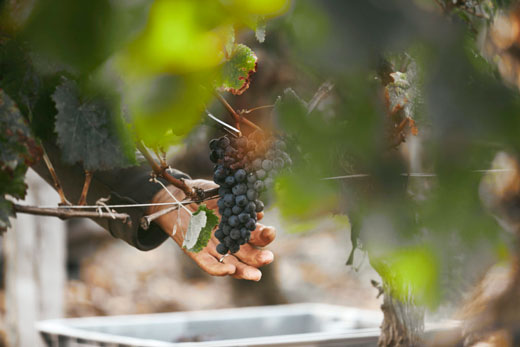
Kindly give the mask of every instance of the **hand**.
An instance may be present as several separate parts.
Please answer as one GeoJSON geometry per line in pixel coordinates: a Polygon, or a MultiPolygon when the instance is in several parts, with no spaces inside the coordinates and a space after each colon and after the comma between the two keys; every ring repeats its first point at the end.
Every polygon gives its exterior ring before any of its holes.
{"type": "MultiPolygon", "coordinates": [[[[237,253],[228,255],[223,258],[223,263],[219,262],[222,256],[215,250],[219,242],[215,237],[213,229],[211,239],[206,247],[198,253],[193,253],[182,248],[183,236],[189,224],[189,215],[185,210],[181,208],[158,218],[156,221],[164,231],[168,233],[189,257],[193,259],[205,272],[215,276],[223,276],[230,275],[236,278],[257,281],[261,280],[261,273],[258,268],[273,262],[274,256],[271,251],[258,249],[257,247],[264,247],[273,241],[275,237],[275,229],[258,223],[256,230],[252,232],[250,241],[246,244],[242,245],[237,253]],[[173,229],[177,223],[177,228],[176,233],[172,235],[173,229]]],[[[199,187],[206,190],[216,187],[215,183],[205,180],[190,180],[185,182],[194,187],[199,187]]],[[[173,200],[167,191],[162,190],[154,197],[153,202],[157,203],[172,202],[173,200]]],[[[185,198],[185,194],[179,189],[170,185],[168,188],[173,195],[181,202],[185,198]]],[[[208,208],[213,210],[219,217],[217,205],[217,199],[212,199],[204,202],[208,208]]],[[[154,206],[150,208],[149,213],[153,213],[169,206],[154,206]]],[[[191,204],[186,206],[189,210],[193,212],[197,210],[198,204],[191,204]]],[[[263,217],[263,213],[258,213],[258,221],[263,217]]]]}

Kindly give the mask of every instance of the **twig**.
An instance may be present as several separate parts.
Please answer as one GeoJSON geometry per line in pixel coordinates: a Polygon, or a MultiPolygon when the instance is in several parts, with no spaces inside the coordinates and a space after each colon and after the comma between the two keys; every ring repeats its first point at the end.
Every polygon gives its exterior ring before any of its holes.
{"type": "Polygon", "coordinates": [[[307,108],[307,114],[310,114],[319,104],[324,98],[325,96],[331,92],[334,86],[333,82],[327,81],[320,86],[312,98],[309,102],[307,108]]]}
{"type": "Polygon", "coordinates": [[[125,213],[100,214],[99,212],[91,211],[85,211],[69,210],[62,208],[42,208],[34,206],[21,205],[17,204],[13,204],[13,208],[15,212],[19,213],[23,213],[46,216],[51,216],[58,217],[62,219],[75,218],[89,218],[114,219],[122,221],[124,223],[131,223],[131,219],[129,215],[125,213]]]}
{"type": "Polygon", "coordinates": [[[240,129],[239,125],[241,121],[242,122],[253,128],[253,129],[262,131],[262,129],[258,126],[246,118],[241,117],[231,106],[219,93],[215,91],[214,93],[218,100],[221,102],[231,115],[235,121],[237,125],[237,129],[241,130],[240,129]]]}
{"type": "Polygon", "coordinates": [[[237,112],[242,116],[245,114],[247,114],[251,113],[255,111],[261,110],[263,109],[274,108],[275,105],[262,105],[264,106],[260,106],[249,109],[242,109],[237,112]]]}
{"type": "Polygon", "coordinates": [[[193,189],[185,183],[183,179],[178,179],[167,173],[165,169],[161,169],[161,167],[157,164],[148,151],[139,140],[136,144],[137,149],[141,152],[152,168],[154,172],[157,176],[163,177],[165,179],[171,184],[180,189],[190,198],[195,199],[199,198],[199,194],[193,189]]]}
{"type": "Polygon", "coordinates": [[[92,172],[88,170],[85,170],[85,179],[83,187],[80,198],[79,197],[78,205],[85,205],[86,203],[86,199],[91,181],[92,179],[92,172]]]}
{"type": "Polygon", "coordinates": [[[168,164],[166,162],[166,154],[161,150],[153,149],[155,150],[153,150],[159,161],[161,166],[161,168],[163,171],[169,168],[168,164]]]}
{"type": "Polygon", "coordinates": [[[55,187],[59,195],[60,199],[60,204],[63,205],[71,205],[71,204],[66,198],[63,190],[57,175],[55,171],[51,161],[46,152],[44,146],[39,146],[42,148],[43,152],[43,158],[46,165],[52,177],[54,184],[55,187]]]}

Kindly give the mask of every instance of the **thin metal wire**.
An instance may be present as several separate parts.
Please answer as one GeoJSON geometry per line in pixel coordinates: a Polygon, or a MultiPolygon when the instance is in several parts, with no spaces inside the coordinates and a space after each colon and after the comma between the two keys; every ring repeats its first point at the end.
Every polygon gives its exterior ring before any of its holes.
{"type": "MultiPolygon", "coordinates": [[[[350,175],[346,175],[322,178],[321,180],[337,180],[342,179],[363,178],[370,177],[370,174],[352,174],[350,175]]],[[[431,177],[435,177],[438,175],[434,173],[401,173],[400,176],[409,177],[427,178],[431,177]]],[[[510,172],[515,170],[513,169],[481,169],[477,170],[471,170],[471,172],[476,173],[495,173],[510,172]]]]}
{"type": "Polygon", "coordinates": [[[230,129],[234,131],[238,134],[241,134],[240,130],[239,130],[228,124],[222,121],[216,117],[211,114],[207,109],[206,111],[207,115],[212,119],[225,127],[230,129]]]}

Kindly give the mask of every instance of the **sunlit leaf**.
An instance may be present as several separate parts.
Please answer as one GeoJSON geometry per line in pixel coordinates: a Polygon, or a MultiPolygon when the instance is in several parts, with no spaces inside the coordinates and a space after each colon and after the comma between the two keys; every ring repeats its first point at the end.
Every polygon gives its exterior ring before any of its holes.
{"type": "Polygon", "coordinates": [[[404,302],[412,298],[419,304],[431,307],[435,307],[440,298],[439,295],[439,265],[434,253],[430,249],[423,247],[408,248],[403,248],[385,256],[383,260],[374,262],[376,269],[382,277],[386,284],[389,285],[392,291],[392,295],[404,302]]]}
{"type": "Polygon", "coordinates": [[[220,88],[233,94],[238,95],[242,94],[246,90],[247,90],[251,81],[251,77],[256,71],[257,58],[253,51],[248,47],[242,44],[237,44],[234,48],[229,59],[222,68],[222,79],[220,88]]]}
{"type": "Polygon", "coordinates": [[[204,205],[200,205],[197,211],[192,215],[186,236],[182,246],[186,248],[191,252],[200,252],[205,247],[206,247],[211,237],[211,233],[213,229],[218,223],[218,217],[214,214],[213,210],[209,209],[204,205]]]}

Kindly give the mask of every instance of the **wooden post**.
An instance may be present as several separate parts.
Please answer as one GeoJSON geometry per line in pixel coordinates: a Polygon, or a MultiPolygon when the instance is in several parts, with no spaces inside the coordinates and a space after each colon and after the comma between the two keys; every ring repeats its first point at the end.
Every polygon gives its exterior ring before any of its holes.
{"type": "MultiPolygon", "coordinates": [[[[63,317],[64,313],[64,291],[66,278],[65,265],[65,223],[56,217],[46,217],[23,214],[18,214],[17,219],[11,219],[12,228],[5,233],[3,242],[6,264],[6,332],[9,346],[15,347],[34,346],[38,347],[44,345],[34,326],[38,320],[63,317]]],[[[25,203],[33,205],[43,205],[56,204],[60,201],[57,193],[34,172],[30,170],[27,176],[27,181],[29,188],[25,203]]]]}

